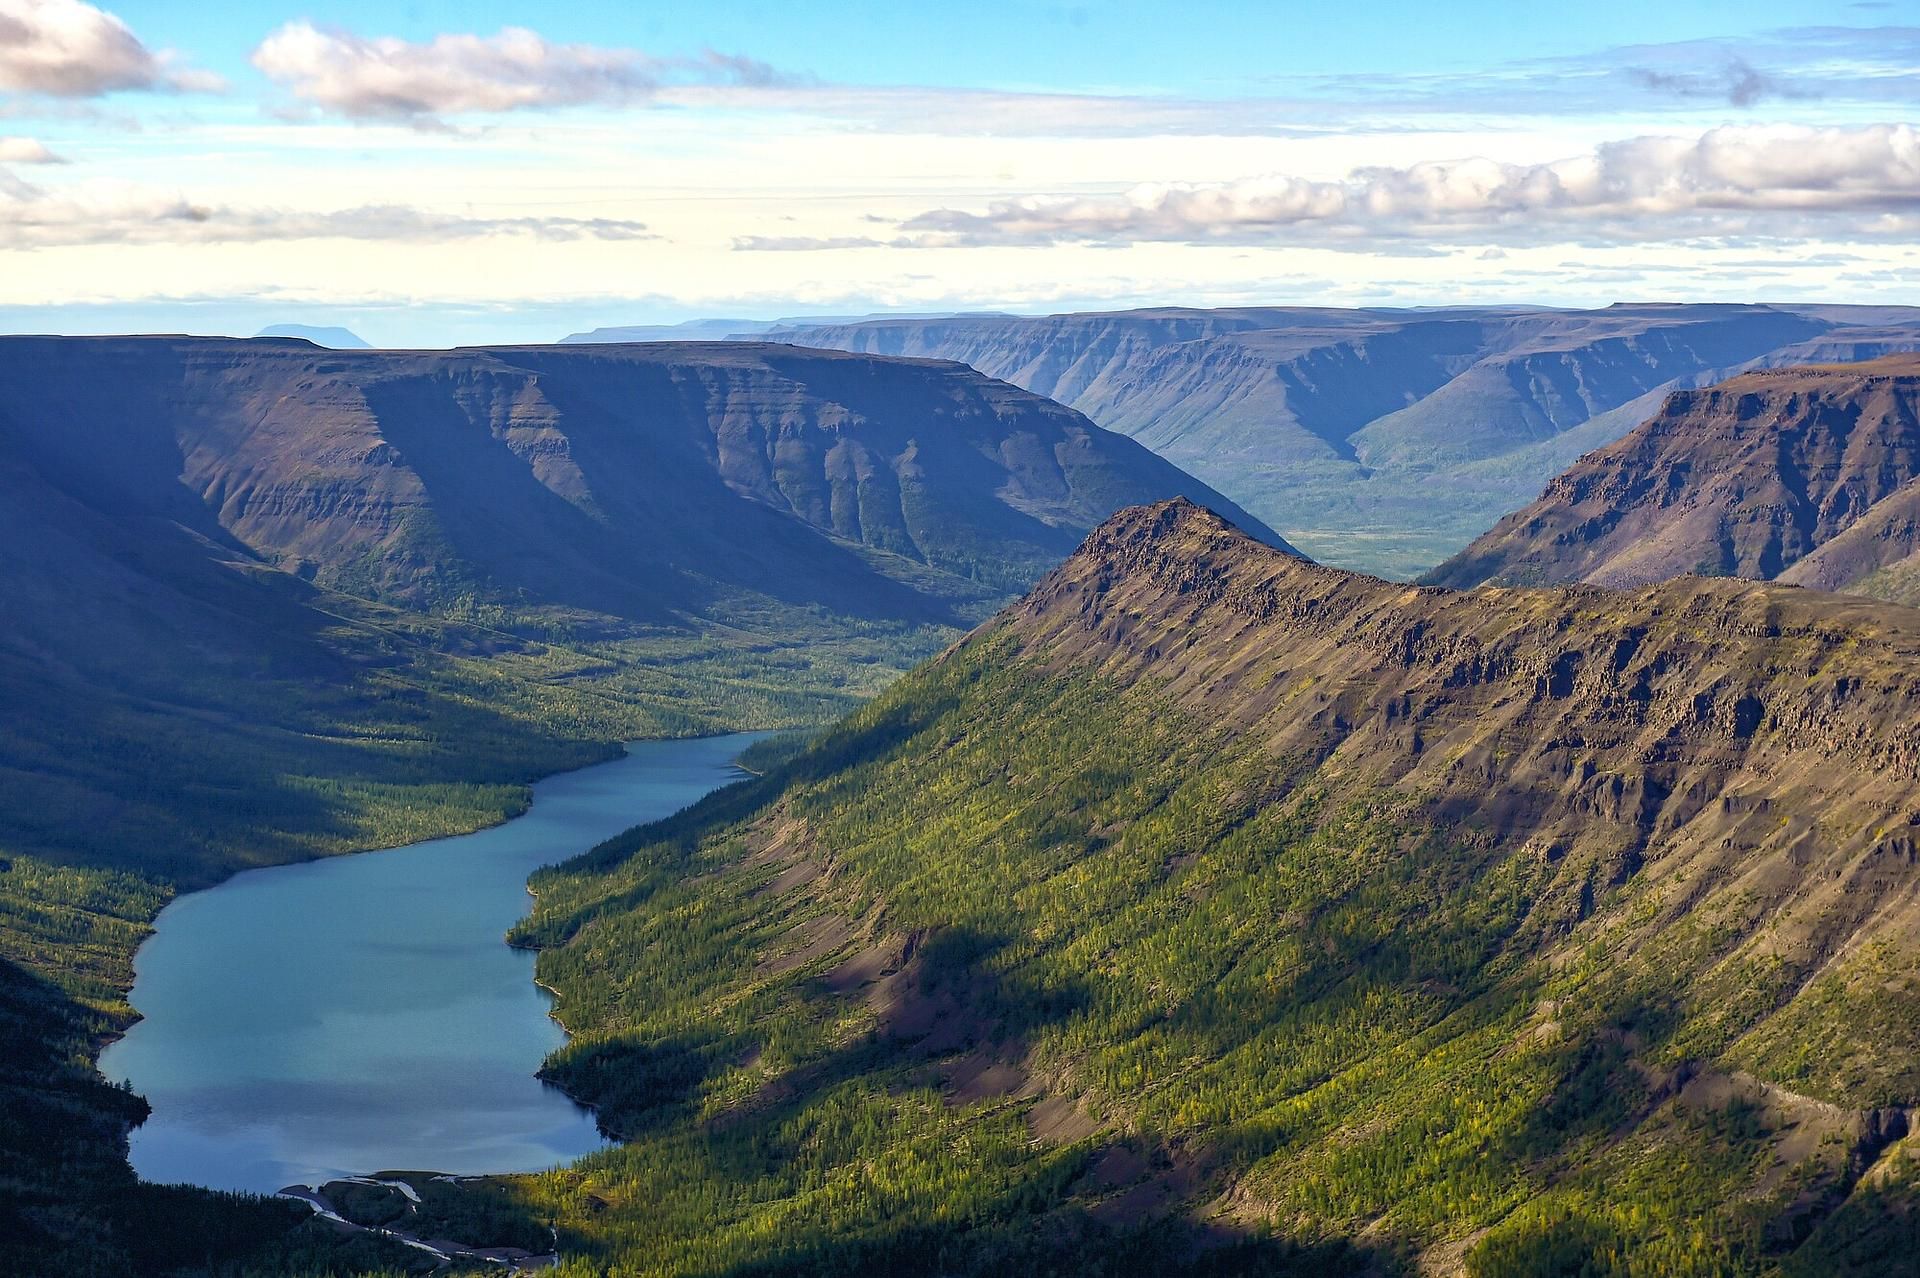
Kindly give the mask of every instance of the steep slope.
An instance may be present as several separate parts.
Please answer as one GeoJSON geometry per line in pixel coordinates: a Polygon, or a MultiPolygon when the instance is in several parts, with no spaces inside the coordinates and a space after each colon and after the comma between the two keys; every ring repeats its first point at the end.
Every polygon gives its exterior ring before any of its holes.
{"type": "Polygon", "coordinates": [[[1138,446],[1098,430],[1075,413],[961,367],[723,344],[405,353],[322,352],[303,344],[180,339],[0,339],[0,409],[45,470],[77,487],[110,483],[125,501],[172,516],[322,585],[412,606],[443,606],[464,596],[663,624],[693,615],[718,620],[749,605],[740,597],[876,620],[947,623],[1025,586],[1111,510],[1146,497],[1216,496],[1138,446]]]}
{"type": "Polygon", "coordinates": [[[931,322],[904,320],[775,329],[765,336],[801,345],[957,359],[1079,409],[1104,426],[1131,435],[1229,495],[1324,561],[1404,576],[1430,567],[1527,499],[1574,454],[1554,446],[1559,436],[1576,436],[1586,448],[1609,442],[1643,419],[1665,391],[1708,383],[1786,351],[1892,351],[1915,331],[1915,312],[1893,308],[1623,304],[1592,311],[1462,308],[1429,311],[1248,308],[1215,311],[1169,310],[1035,317],[959,317],[931,322]]]}
{"type": "Polygon", "coordinates": [[[1716,370],[1740,365],[1771,349],[1818,332],[1822,326],[1803,317],[1762,307],[1651,305],[1533,319],[1510,326],[1495,349],[1417,404],[1373,422],[1356,432],[1352,441],[1360,458],[1370,466],[1469,463],[1553,437],[1661,388],[1716,370]]]}
{"type": "Polygon", "coordinates": [[[1585,457],[1553,482],[1533,505],[1513,513],[1429,577],[1438,585],[1541,584],[1578,581],[1617,586],[1653,582],[1688,573],[1786,580],[1841,590],[1920,548],[1908,511],[1916,498],[1905,487],[1920,474],[1920,357],[1894,356],[1857,365],[1815,366],[1745,374],[1710,388],[1674,394],[1660,413],[1622,439],[1585,457]]]}
{"type": "Polygon", "coordinates": [[[588,1266],[639,1257],[658,1272],[1223,1272],[1722,1275],[1872,1273],[1909,1259],[1920,1215],[1913,1109],[1920,1104],[1919,622],[1907,611],[1767,585],[1692,579],[1621,594],[1585,589],[1457,593],[1392,585],[1277,554],[1178,501],[1116,515],[1027,597],[775,772],[539,876],[537,913],[521,930],[576,1037],[548,1066],[628,1142],[581,1168],[522,1185],[588,1266]]]}
{"type": "MultiPolygon", "coordinates": [[[[0,559],[0,677],[13,712],[0,729],[0,842],[11,851],[68,858],[139,848],[140,867],[170,881],[198,881],[231,855],[272,860],[385,837],[328,787],[426,782],[524,783],[544,765],[577,762],[622,736],[812,721],[843,709],[1062,557],[1101,517],[1138,498],[1207,491],[1148,452],[1053,404],[957,366],[732,346],[431,353],[331,352],[288,340],[0,338],[0,527],[18,552],[0,559]],[[369,743],[383,733],[414,742],[409,761],[369,743]]],[[[391,815],[413,801],[402,787],[373,805],[391,815]]]]}
{"type": "Polygon", "coordinates": [[[1920,599],[1920,479],[1902,486],[1839,534],[1779,574],[1778,581],[1820,590],[1841,591],[1910,604],[1920,599]]]}

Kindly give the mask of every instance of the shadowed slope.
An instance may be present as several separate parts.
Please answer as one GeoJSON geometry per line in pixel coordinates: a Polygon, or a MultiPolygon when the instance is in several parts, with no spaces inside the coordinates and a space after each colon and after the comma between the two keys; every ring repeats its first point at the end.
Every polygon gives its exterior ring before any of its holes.
{"type": "Polygon", "coordinates": [[[437,353],[321,351],[304,343],[183,339],[19,339],[0,340],[0,401],[21,447],[73,491],[114,490],[122,500],[231,542],[322,585],[413,606],[441,606],[464,595],[559,607],[652,624],[724,615],[749,604],[738,596],[869,619],[945,622],[1018,589],[1070,550],[1086,529],[1122,504],[1205,487],[1066,409],[959,367],[734,344],[502,349],[437,353]]]}

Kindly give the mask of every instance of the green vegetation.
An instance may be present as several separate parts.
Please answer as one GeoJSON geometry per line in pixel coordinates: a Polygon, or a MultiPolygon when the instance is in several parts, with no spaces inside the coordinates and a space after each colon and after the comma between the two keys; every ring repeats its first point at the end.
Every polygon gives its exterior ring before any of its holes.
{"type": "MultiPolygon", "coordinates": [[[[1725,943],[1707,911],[1623,943],[1617,930],[1657,904],[1638,880],[1432,814],[1418,794],[1267,749],[1261,737],[1191,716],[1150,680],[1112,681],[1022,644],[1004,623],[913,675],[778,769],[538,876],[539,907],[515,937],[536,947],[574,1040],[548,1063],[552,1079],[594,1104],[625,1143],[565,1170],[517,1182],[531,1208],[557,1218],[570,1273],[1103,1272],[1141,1263],[1281,1272],[1392,1272],[1449,1251],[1474,1274],[1729,1275],[1876,1271],[1917,1206],[1911,1180],[1854,1186],[1880,1150],[1843,1111],[1794,1094],[1780,1070],[1756,1080],[1731,1072],[1758,1053],[1735,1046],[1775,1010],[1764,971],[1714,967],[1725,943]]],[[[1903,996],[1860,981],[1866,1038],[1903,996]]],[[[1850,1107],[1884,1102],[1885,1075],[1835,1094],[1850,1107]]]]}
{"type": "MultiPolygon", "coordinates": [[[[842,712],[948,636],[947,632],[798,620],[779,642],[742,630],[553,643],[329,597],[340,624],[322,638],[326,658],[342,664],[320,676],[238,680],[186,665],[148,672],[123,691],[71,687],[0,660],[10,714],[0,725],[0,810],[8,814],[0,871],[0,1026],[10,1043],[0,1080],[0,1229],[28,1271],[80,1275],[185,1271],[282,1273],[417,1269],[421,1253],[364,1240],[342,1248],[329,1231],[304,1228],[273,1242],[306,1212],[290,1204],[137,1185],[124,1158],[124,1130],[146,1116],[144,1101],[103,1081],[91,1065],[101,1044],[130,1021],[131,955],[172,893],[206,885],[241,867],[401,843],[473,829],[519,813],[536,776],[611,756],[619,739],[815,723],[842,712]]],[[[479,1199],[442,1210],[452,1220],[479,1209],[479,1199]]]]}
{"type": "Polygon", "coordinates": [[[818,733],[808,730],[793,730],[771,734],[753,743],[741,752],[737,760],[740,767],[757,775],[764,775],[790,762],[803,752],[818,733]]]}
{"type": "MultiPolygon", "coordinates": [[[[1179,492],[1191,480],[1139,447],[1089,429],[1076,415],[960,368],[823,356],[790,348],[368,355],[353,363],[303,348],[182,339],[10,339],[1,353],[17,373],[0,440],[0,531],[35,552],[1,559],[0,856],[13,861],[0,892],[8,1111],[0,1117],[0,1218],[62,1273],[269,1264],[257,1257],[149,1251],[120,1145],[145,1105],[100,1080],[90,1061],[124,1022],[131,953],[164,900],[246,868],[454,834],[515,815],[535,777],[609,757],[623,739],[819,726],[849,712],[1038,575],[1117,505],[1179,492]],[[491,402],[550,407],[538,448],[501,438],[491,402]]],[[[285,1205],[205,1198],[178,1218],[232,1214],[233,1231],[205,1224],[208,1240],[283,1221],[285,1205]]],[[[328,1268],[313,1229],[283,1238],[274,1264],[328,1268]]],[[[361,1239],[351,1265],[417,1265],[361,1239]]],[[[460,1211],[493,1210],[477,1188],[460,1211]]]]}
{"type": "Polygon", "coordinates": [[[513,1247],[536,1254],[550,1250],[553,1241],[549,1226],[502,1183],[483,1179],[450,1181],[429,1173],[384,1173],[379,1180],[404,1180],[420,1198],[417,1204],[394,1185],[332,1180],[319,1190],[341,1217],[369,1228],[395,1228],[428,1240],[451,1240],[474,1247],[513,1247]]]}

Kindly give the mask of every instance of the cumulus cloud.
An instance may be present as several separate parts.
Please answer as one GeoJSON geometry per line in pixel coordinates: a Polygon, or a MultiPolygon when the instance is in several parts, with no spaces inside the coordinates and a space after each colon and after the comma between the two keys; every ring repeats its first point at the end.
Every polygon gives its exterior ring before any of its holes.
{"type": "Polygon", "coordinates": [[[1902,123],[1853,127],[1726,127],[1693,138],[1648,136],[1607,143],[1582,156],[1526,166],[1479,157],[1360,169],[1331,181],[1277,173],[1223,184],[1150,184],[1116,196],[1037,196],[994,202],[983,212],[936,209],[907,220],[902,230],[945,244],[1125,243],[1147,241],[1202,243],[1376,242],[1410,238],[1525,243],[1587,235],[1602,241],[1660,240],[1700,235],[1804,235],[1817,228],[1881,237],[1920,233],[1920,129],[1902,123]]]}
{"type": "Polygon", "coordinates": [[[172,51],[149,49],[119,17],[79,0],[0,0],[0,89],[58,97],[94,97],[121,90],[216,91],[224,86],[217,76],[179,66],[172,51]]]}
{"type": "Polygon", "coordinates": [[[631,50],[549,42],[532,30],[509,26],[493,36],[442,34],[424,43],[389,37],[371,38],[301,20],[287,23],[271,34],[252,54],[252,64],[307,104],[354,119],[434,123],[440,116],[599,104],[618,105],[648,98],[665,85],[693,83],[767,87],[787,80],[766,62],[710,51],[692,58],[656,58],[631,50]]]}
{"type": "Polygon", "coordinates": [[[642,223],[615,219],[556,217],[480,217],[453,215],[401,205],[370,205],[327,212],[197,203],[180,197],[136,197],[102,203],[52,197],[34,190],[0,204],[0,250],[97,244],[202,244],[334,239],[439,243],[448,239],[517,236],[549,241],[592,239],[626,241],[655,238],[642,223]]]}

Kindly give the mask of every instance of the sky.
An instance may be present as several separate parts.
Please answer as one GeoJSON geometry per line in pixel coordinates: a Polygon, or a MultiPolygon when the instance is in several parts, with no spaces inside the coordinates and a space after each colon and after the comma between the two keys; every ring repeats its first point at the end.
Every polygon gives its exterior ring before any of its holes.
{"type": "Polygon", "coordinates": [[[1600,305],[1624,299],[1920,303],[1920,1],[1548,4],[1290,0],[1087,3],[529,3],[0,0],[0,331],[251,333],[270,323],[344,324],[379,346],[545,340],[602,325],[966,309],[1031,313],[1154,305],[1600,305]]]}

